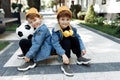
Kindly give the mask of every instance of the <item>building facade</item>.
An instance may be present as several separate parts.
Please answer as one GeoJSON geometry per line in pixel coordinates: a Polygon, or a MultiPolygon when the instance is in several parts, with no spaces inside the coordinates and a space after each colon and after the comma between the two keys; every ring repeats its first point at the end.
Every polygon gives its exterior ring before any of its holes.
{"type": "Polygon", "coordinates": [[[101,15],[106,17],[108,19],[112,19],[110,18],[114,19],[117,14],[120,14],[120,0],[69,0],[69,2],[67,6],[70,6],[72,1],[74,1],[74,4],[80,4],[81,6],[81,10],[83,11],[87,11],[88,7],[93,4],[94,6],[94,8],[95,12],[101,15]]]}

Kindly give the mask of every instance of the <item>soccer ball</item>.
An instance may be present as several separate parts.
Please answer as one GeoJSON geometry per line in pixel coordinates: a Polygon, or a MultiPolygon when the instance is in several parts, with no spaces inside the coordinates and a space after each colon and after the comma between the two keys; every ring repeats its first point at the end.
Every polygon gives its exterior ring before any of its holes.
{"type": "Polygon", "coordinates": [[[34,28],[29,25],[28,22],[26,22],[22,23],[17,29],[16,27],[16,33],[19,39],[31,39],[35,30],[34,29],[34,28]]]}

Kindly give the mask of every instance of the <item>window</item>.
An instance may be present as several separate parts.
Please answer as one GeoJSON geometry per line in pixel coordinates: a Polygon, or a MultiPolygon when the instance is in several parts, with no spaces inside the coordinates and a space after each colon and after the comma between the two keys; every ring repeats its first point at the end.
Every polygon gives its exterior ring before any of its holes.
{"type": "Polygon", "coordinates": [[[119,2],[120,0],[116,0],[116,2],[119,2]]]}
{"type": "Polygon", "coordinates": [[[106,0],[102,0],[102,3],[103,5],[106,4],[106,0]]]}

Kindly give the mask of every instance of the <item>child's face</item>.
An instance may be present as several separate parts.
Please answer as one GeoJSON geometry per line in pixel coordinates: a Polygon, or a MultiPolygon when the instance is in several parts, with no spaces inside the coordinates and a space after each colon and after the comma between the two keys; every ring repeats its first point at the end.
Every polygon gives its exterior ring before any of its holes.
{"type": "Polygon", "coordinates": [[[71,19],[68,17],[60,17],[58,20],[59,23],[62,29],[63,29],[70,25],[70,23],[71,19]]]}
{"type": "Polygon", "coordinates": [[[33,19],[28,18],[27,20],[30,25],[35,28],[39,27],[41,24],[42,20],[40,18],[36,17],[33,19]]]}

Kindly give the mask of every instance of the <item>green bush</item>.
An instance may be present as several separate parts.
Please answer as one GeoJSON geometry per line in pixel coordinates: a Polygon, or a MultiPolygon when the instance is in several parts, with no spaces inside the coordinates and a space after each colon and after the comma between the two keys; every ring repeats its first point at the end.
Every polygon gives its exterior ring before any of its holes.
{"type": "Polygon", "coordinates": [[[22,4],[17,4],[18,8],[18,12],[21,12],[21,10],[23,6],[22,4]]]}
{"type": "Polygon", "coordinates": [[[102,22],[106,19],[103,17],[99,17],[101,16],[97,17],[96,17],[94,21],[98,24],[103,25],[104,23],[102,22]]]}
{"type": "Polygon", "coordinates": [[[120,20],[120,15],[117,15],[116,18],[116,20],[120,20]]]}
{"type": "Polygon", "coordinates": [[[88,8],[85,18],[85,22],[89,23],[93,23],[95,18],[95,12],[93,6],[94,5],[90,5],[88,8]]]}
{"type": "Polygon", "coordinates": [[[12,3],[12,7],[14,10],[17,6],[17,4],[16,3],[12,3]]]}
{"type": "Polygon", "coordinates": [[[12,3],[12,7],[14,11],[17,7],[18,8],[17,11],[17,12],[21,12],[21,8],[24,6],[22,4],[14,3],[12,3]]]}
{"type": "Polygon", "coordinates": [[[86,14],[86,12],[81,11],[80,10],[77,14],[78,19],[83,20],[84,20],[84,18],[86,14]]]}
{"type": "Polygon", "coordinates": [[[120,26],[118,26],[115,30],[115,34],[120,34],[120,26]]]}
{"type": "Polygon", "coordinates": [[[116,17],[114,20],[107,20],[107,24],[110,25],[110,28],[116,28],[117,29],[120,25],[120,16],[119,15],[117,16],[116,17]]]}

